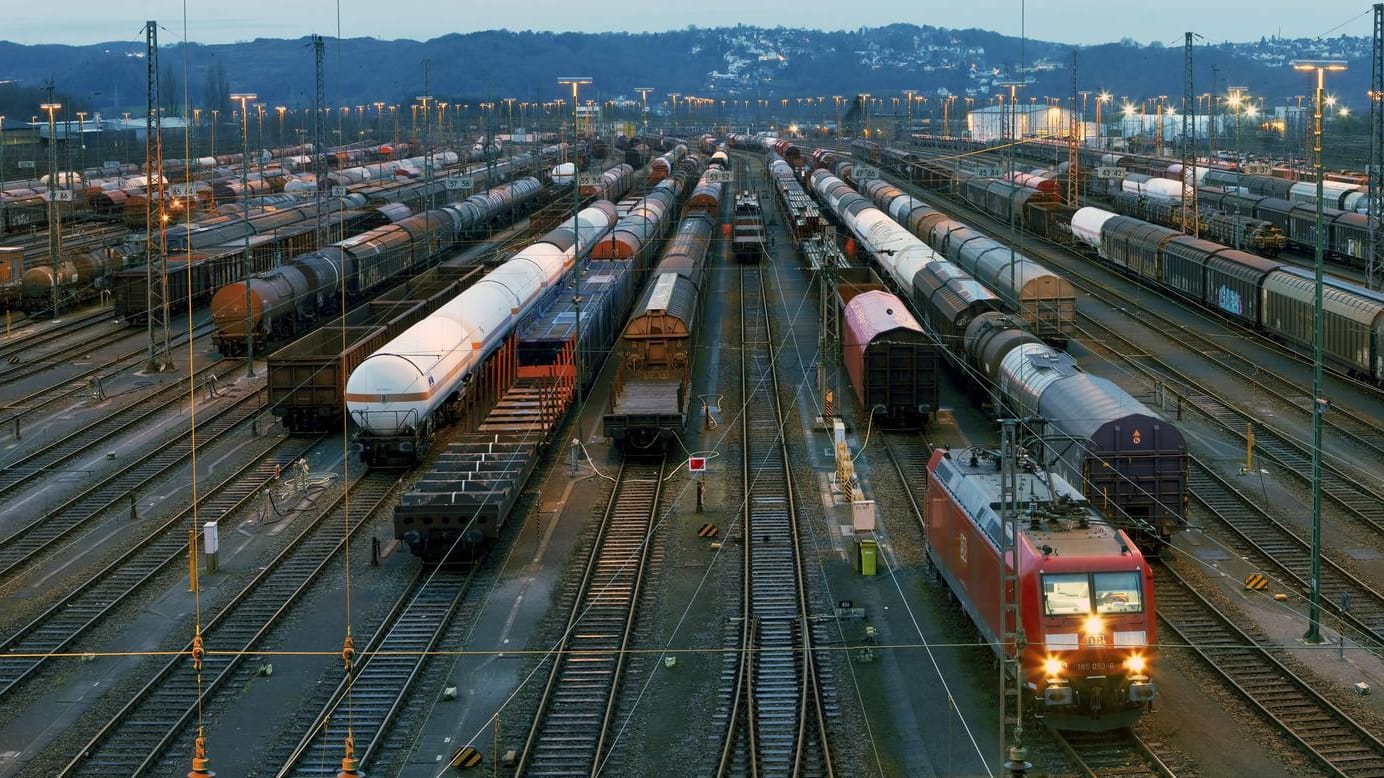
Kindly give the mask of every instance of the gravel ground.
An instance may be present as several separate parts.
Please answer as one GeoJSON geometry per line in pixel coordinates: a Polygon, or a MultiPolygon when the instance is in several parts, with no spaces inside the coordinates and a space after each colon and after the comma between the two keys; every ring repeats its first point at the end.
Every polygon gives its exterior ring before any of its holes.
{"type": "MultiPolygon", "coordinates": [[[[167,663],[168,657],[155,657],[140,659],[134,669],[117,681],[57,739],[20,774],[38,777],[51,775],[76,754],[81,747],[161,668],[167,663]]],[[[219,598],[209,597],[203,600],[204,613],[215,612],[223,602],[242,590],[259,572],[259,567],[249,566],[236,571],[224,571],[218,575],[217,588],[224,594],[219,598]]],[[[193,630],[192,621],[180,618],[178,623],[170,624],[157,650],[174,651],[184,648],[193,630]]],[[[261,554],[267,560],[280,552],[297,534],[290,531],[274,535],[268,535],[261,554]]],[[[147,608],[164,595],[166,590],[149,588],[134,605],[147,608]]],[[[327,503],[340,491],[339,485],[332,485],[322,490],[315,498],[319,504],[327,503]]],[[[94,635],[93,640],[99,640],[102,635],[94,635]]]]}

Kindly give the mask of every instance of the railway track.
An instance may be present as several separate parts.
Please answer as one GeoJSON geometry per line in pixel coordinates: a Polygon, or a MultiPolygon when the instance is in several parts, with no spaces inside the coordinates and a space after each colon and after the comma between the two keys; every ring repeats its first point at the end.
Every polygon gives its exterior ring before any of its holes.
{"type": "Polygon", "coordinates": [[[1069,759],[1077,766],[1083,776],[1090,778],[1102,778],[1106,776],[1147,776],[1151,778],[1175,778],[1175,773],[1157,757],[1144,741],[1130,729],[1101,732],[1067,732],[1049,729],[1053,736],[1069,759]]]}
{"type": "MultiPolygon", "coordinates": [[[[5,358],[4,369],[0,369],[0,387],[7,386],[71,362],[71,355],[63,351],[61,345],[52,352],[32,355],[26,353],[47,343],[67,340],[89,326],[95,326],[99,323],[94,321],[90,324],[79,326],[74,330],[59,329],[54,336],[44,340],[42,344],[16,344],[22,346],[5,358]]],[[[80,349],[81,353],[89,353],[141,334],[115,322],[107,331],[91,334],[88,339],[66,345],[68,349],[80,349]]]]}
{"type": "MultiPolygon", "coordinates": [[[[1004,243],[1011,243],[1008,223],[981,211],[951,195],[944,196],[937,190],[928,189],[901,179],[891,171],[886,179],[936,207],[940,199],[946,202],[938,209],[950,214],[964,214],[964,218],[975,227],[986,231],[995,239],[1004,243]]],[[[1184,309],[1255,340],[1256,344],[1306,367],[1311,367],[1311,356],[1268,337],[1259,331],[1231,320],[1218,317],[1203,308],[1178,298],[1157,286],[1144,286],[1184,309]]],[[[1070,246],[1050,240],[1045,237],[1026,232],[1022,249],[1034,258],[1044,262],[1052,262],[1051,269],[1086,279],[1090,276],[1077,265],[1073,254],[1081,255],[1070,246]]],[[[1367,381],[1363,381],[1327,365],[1325,369],[1327,375],[1361,392],[1363,396],[1375,400],[1381,397],[1381,390],[1367,381]]],[[[922,156],[942,156],[944,151],[915,148],[914,152],[922,156]]],[[[1088,264],[1092,262],[1113,273],[1115,269],[1099,260],[1093,260],[1082,256],[1080,261],[1088,264]]],[[[1329,387],[1334,400],[1344,401],[1341,392],[1329,387]]],[[[1214,345],[1220,359],[1221,345],[1214,345]]],[[[1242,364],[1254,364],[1237,357],[1242,364]]],[[[1136,301],[1134,308],[1141,308],[1136,301]]]]}
{"type": "MultiPolygon", "coordinates": [[[[314,520],[235,597],[200,629],[206,653],[199,673],[192,658],[193,642],[188,643],[98,731],[59,775],[139,776],[152,774],[164,752],[224,687],[242,661],[292,612],[297,601],[321,575],[345,544],[342,528],[346,490],[316,516],[314,520]]],[[[400,480],[399,474],[371,471],[349,486],[352,532],[371,521],[400,480]]]]}
{"type": "MultiPolygon", "coordinates": [[[[1197,506],[1231,532],[1244,553],[1250,554],[1263,570],[1276,569],[1284,582],[1302,591],[1310,591],[1311,560],[1310,543],[1299,536],[1198,458],[1193,457],[1188,489],[1197,506]]],[[[1329,557],[1323,554],[1321,577],[1322,604],[1325,610],[1344,620],[1353,630],[1361,643],[1378,653],[1384,653],[1384,595],[1343,568],[1329,557]],[[1349,610],[1341,610],[1345,595],[1349,596],[1349,610]]]]}
{"type": "MultiPolygon", "coordinates": [[[[143,540],[105,568],[93,575],[39,616],[0,642],[0,701],[33,677],[52,654],[68,650],[78,638],[112,614],[114,609],[166,570],[177,569],[186,562],[188,545],[186,530],[191,524],[193,509],[189,506],[166,521],[143,540]]],[[[273,482],[277,466],[286,466],[307,453],[317,441],[304,438],[288,438],[280,441],[268,452],[226,476],[223,481],[201,495],[197,507],[199,517],[222,517],[249,507],[262,490],[273,482]]]]}
{"type": "Polygon", "coordinates": [[[834,775],[815,654],[789,455],[783,433],[783,422],[775,360],[776,352],[762,266],[741,269],[741,381],[745,412],[742,427],[744,512],[740,534],[744,546],[738,668],[717,775],[834,775]]]}
{"type": "MultiPolygon", "coordinates": [[[[67,399],[86,382],[98,381],[105,382],[136,364],[147,355],[147,347],[127,352],[117,357],[68,377],[58,383],[5,403],[0,409],[5,414],[0,420],[0,426],[9,426],[29,415],[67,399]]],[[[201,337],[211,332],[214,326],[209,321],[194,327],[193,338],[201,337]]],[[[179,333],[170,342],[173,347],[186,344],[186,333],[179,333]]]]}
{"type": "Polygon", "coordinates": [[[355,755],[361,768],[368,766],[384,744],[389,727],[399,713],[430,652],[436,648],[472,582],[476,567],[464,571],[448,567],[421,569],[417,579],[396,604],[365,648],[351,675],[342,680],[299,743],[275,774],[281,778],[289,776],[337,776],[348,727],[355,744],[355,755]]]}
{"type": "MultiPolygon", "coordinates": [[[[1113,329],[1087,319],[1087,324],[1096,324],[1101,330],[1100,335],[1087,333],[1087,346],[1096,352],[1132,365],[1155,381],[1160,381],[1166,386],[1181,386],[1177,393],[1186,403],[1222,428],[1229,435],[1247,441],[1246,425],[1253,422],[1255,447],[1259,454],[1278,463],[1301,483],[1310,488],[1310,448],[1263,422],[1219,399],[1211,388],[1152,354],[1143,353],[1133,359],[1129,352],[1118,349],[1112,344],[1123,343],[1128,350],[1138,347],[1113,329]]],[[[1364,484],[1365,474],[1349,474],[1330,462],[1322,462],[1322,494],[1353,519],[1378,531],[1384,531],[1384,496],[1364,484]]],[[[1355,437],[1362,449],[1368,445],[1363,437],[1355,437]]],[[[1384,448],[1379,448],[1380,456],[1384,458],[1384,448]]],[[[1332,414],[1323,414],[1324,420],[1332,414]]]]}
{"type": "MultiPolygon", "coordinates": [[[[193,442],[192,429],[188,426],[168,440],[125,462],[123,466],[40,516],[19,530],[0,540],[0,583],[10,580],[17,571],[75,531],[113,508],[124,506],[127,496],[186,466],[193,442]]],[[[196,443],[200,448],[215,442],[264,409],[261,392],[254,392],[221,409],[209,418],[199,419],[196,443]]]]}
{"type": "Polygon", "coordinates": [[[626,460],[622,465],[606,508],[581,583],[534,720],[524,746],[516,775],[597,774],[610,748],[607,738],[649,558],[651,532],[656,521],[667,460],[626,460]]]}
{"type": "MultiPolygon", "coordinates": [[[[1239,440],[1247,440],[1245,423],[1255,421],[1255,447],[1303,481],[1310,468],[1310,451],[1287,435],[1218,400],[1214,392],[1192,377],[1142,349],[1120,333],[1087,317],[1084,321],[1101,329],[1100,335],[1087,333],[1084,345],[1096,352],[1133,366],[1139,372],[1177,392],[1181,398],[1239,440]]],[[[1301,386],[1225,349],[1220,343],[1157,313],[1143,310],[1140,302],[1095,279],[1072,254],[1072,249],[1048,241],[1028,242],[1023,249],[1036,259],[1049,263],[1087,290],[1111,304],[1123,305],[1157,321],[1160,333],[1180,342],[1192,352],[1210,355],[1219,369],[1230,370],[1236,381],[1249,385],[1303,414],[1310,421],[1310,402],[1301,397],[1301,386]]],[[[1328,463],[1323,468],[1323,494],[1351,517],[1373,529],[1384,530],[1384,494],[1370,488],[1367,474],[1352,475],[1328,463]]],[[[1378,420],[1378,411],[1352,410],[1341,397],[1322,418],[1332,433],[1384,458],[1384,427],[1378,420]]],[[[997,227],[996,219],[963,203],[948,201],[942,211],[959,215],[1004,241],[1008,232],[997,227]]],[[[1301,361],[1301,355],[1253,332],[1253,335],[1264,347],[1301,361]]],[[[1339,380],[1362,388],[1372,397],[1378,391],[1346,376],[1335,376],[1339,380]]],[[[1208,318],[1207,312],[1163,295],[1199,317],[1208,318]]],[[[922,199],[936,204],[938,193],[928,192],[922,199]]],[[[905,183],[907,190],[919,195],[919,187],[905,183]]],[[[1247,333],[1252,331],[1233,325],[1247,333]]]]}
{"type": "MultiPolygon", "coordinates": [[[[1209,668],[1332,774],[1345,776],[1384,775],[1384,742],[1314,690],[1310,684],[1280,662],[1274,653],[1238,626],[1170,567],[1154,565],[1158,616],[1187,648],[1201,657],[1209,668]]],[[[1162,640],[1164,651],[1176,650],[1166,636],[1162,640]]]]}
{"type": "MultiPolygon", "coordinates": [[[[26,329],[34,329],[30,332],[22,332],[9,336],[6,341],[0,344],[0,365],[16,365],[23,361],[30,361],[23,354],[59,340],[70,337],[76,333],[103,322],[112,322],[113,316],[111,311],[103,308],[97,311],[84,313],[76,318],[54,323],[50,320],[28,318],[20,325],[26,329]],[[47,322],[52,326],[39,330],[39,322],[47,322]]],[[[0,380],[7,374],[8,370],[0,373],[0,380]]]]}
{"type": "MultiPolygon", "coordinates": [[[[179,382],[162,385],[132,404],[109,413],[18,459],[0,466],[0,496],[4,496],[83,453],[89,453],[91,447],[115,437],[124,432],[136,429],[189,392],[187,384],[179,382]]],[[[193,380],[223,371],[240,360],[223,360],[196,372],[193,380]]]]}

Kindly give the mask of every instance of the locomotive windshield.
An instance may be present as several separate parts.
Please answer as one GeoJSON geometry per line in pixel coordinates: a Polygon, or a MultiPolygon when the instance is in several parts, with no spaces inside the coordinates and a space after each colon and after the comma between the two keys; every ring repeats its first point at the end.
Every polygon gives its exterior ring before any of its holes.
{"type": "Polygon", "coordinates": [[[1141,612],[1143,608],[1140,574],[1136,571],[1122,572],[1051,574],[1042,576],[1045,615],[1053,616],[1074,615],[1090,615],[1094,601],[1096,614],[1104,614],[1141,612]]]}
{"type": "Polygon", "coordinates": [[[1046,615],[1088,615],[1091,610],[1090,584],[1087,574],[1052,574],[1042,576],[1046,615]]]}
{"type": "Polygon", "coordinates": [[[1101,614],[1138,612],[1142,610],[1141,583],[1138,571],[1118,572],[1098,573],[1094,575],[1094,583],[1097,612],[1101,614]]]}

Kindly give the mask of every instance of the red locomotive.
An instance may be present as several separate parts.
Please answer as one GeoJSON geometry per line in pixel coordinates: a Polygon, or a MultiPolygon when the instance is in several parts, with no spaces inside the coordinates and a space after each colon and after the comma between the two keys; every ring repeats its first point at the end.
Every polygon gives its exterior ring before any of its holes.
{"type": "MultiPolygon", "coordinates": [[[[1122,531],[1111,526],[1071,484],[1021,458],[1015,466],[1016,502],[1020,510],[1018,551],[1022,622],[1026,643],[1021,663],[1034,709],[1060,730],[1100,731],[1130,726],[1138,719],[1156,694],[1151,674],[1156,636],[1152,572],[1136,546],[1122,531]]],[[[974,447],[955,457],[945,449],[934,450],[928,465],[925,517],[929,558],[984,637],[998,651],[1012,657],[1013,642],[1002,643],[999,538],[1003,527],[1000,456],[974,447]]]]}

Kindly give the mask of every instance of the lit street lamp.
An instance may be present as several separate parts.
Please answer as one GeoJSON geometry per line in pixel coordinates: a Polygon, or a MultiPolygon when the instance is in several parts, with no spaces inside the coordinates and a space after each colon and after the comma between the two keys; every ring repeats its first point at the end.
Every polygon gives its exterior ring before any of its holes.
{"type": "MultiPolygon", "coordinates": [[[[5,180],[4,173],[5,169],[4,160],[4,152],[5,146],[3,138],[3,128],[5,116],[0,114],[0,187],[2,187],[5,180]]],[[[4,224],[3,219],[4,201],[0,197],[0,224],[4,224]]]]}
{"type": "Polygon", "coordinates": [[[251,287],[249,280],[253,270],[251,261],[249,220],[248,175],[248,122],[247,103],[258,98],[255,93],[232,93],[229,98],[240,103],[240,115],[242,127],[242,159],[241,172],[243,216],[246,222],[244,254],[242,263],[245,292],[245,313],[247,378],[255,378],[253,365],[254,355],[254,341],[251,311],[251,287]]]}
{"type": "Polygon", "coordinates": [[[1303,639],[1310,643],[1321,643],[1321,595],[1320,586],[1321,564],[1321,416],[1327,404],[1322,394],[1323,332],[1323,182],[1322,119],[1323,115],[1324,75],[1326,71],[1345,71],[1346,63],[1342,61],[1314,60],[1293,61],[1294,70],[1316,73],[1314,128],[1314,144],[1316,191],[1314,273],[1314,320],[1312,410],[1311,489],[1312,507],[1309,606],[1309,628],[1303,639]]]}
{"type": "Polygon", "coordinates": [[[41,104],[40,109],[48,113],[49,141],[49,171],[47,188],[49,221],[48,238],[48,252],[50,265],[55,275],[55,282],[51,284],[52,296],[53,316],[57,318],[59,311],[59,285],[56,281],[56,275],[59,264],[59,250],[58,241],[61,233],[60,220],[60,212],[57,206],[57,143],[55,127],[55,111],[61,109],[61,104],[51,102],[41,104]]]}
{"type": "Polygon", "coordinates": [[[642,130],[641,135],[647,135],[648,116],[647,99],[649,93],[656,91],[651,87],[636,87],[633,89],[641,94],[641,108],[642,130]]]}
{"type": "Polygon", "coordinates": [[[906,96],[907,102],[907,123],[904,141],[906,146],[912,146],[913,128],[913,121],[912,116],[914,96],[917,90],[911,89],[905,89],[902,93],[906,96]]]}

